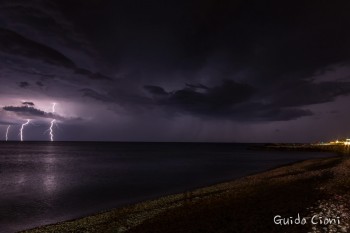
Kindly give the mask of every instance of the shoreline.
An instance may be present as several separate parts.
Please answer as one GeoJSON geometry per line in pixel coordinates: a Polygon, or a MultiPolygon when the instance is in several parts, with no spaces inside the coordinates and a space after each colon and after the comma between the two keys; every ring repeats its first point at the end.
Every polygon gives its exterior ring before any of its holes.
{"type": "MultiPolygon", "coordinates": [[[[165,196],[160,198],[118,208],[77,219],[62,222],[27,230],[21,232],[31,233],[52,232],[177,232],[194,232],[187,229],[196,229],[207,222],[195,221],[189,227],[187,223],[185,228],[180,228],[178,224],[171,228],[172,224],[179,221],[186,222],[193,216],[200,216],[207,212],[217,211],[226,213],[231,211],[238,208],[242,208],[240,201],[249,201],[253,202],[259,200],[259,194],[266,194],[268,198],[272,195],[278,195],[273,191],[281,191],[274,186],[286,186],[293,189],[293,184],[304,180],[310,183],[310,186],[306,186],[299,190],[310,196],[309,205],[303,201],[305,209],[299,206],[301,213],[306,214],[307,212],[306,208],[312,207],[319,200],[329,198],[330,194],[320,190],[306,190],[310,187],[317,188],[321,185],[317,184],[331,178],[324,177],[327,173],[336,171],[338,166],[349,166],[349,158],[345,156],[338,156],[327,158],[306,160],[280,166],[257,174],[253,174],[233,180],[205,187],[182,193],[165,196]],[[228,203],[232,203],[232,208],[227,208],[228,203]],[[225,206],[222,208],[218,208],[218,206],[225,206]],[[193,212],[189,215],[188,216],[188,212],[193,212]],[[206,210],[198,211],[204,208],[206,210]]],[[[235,229],[237,229],[243,220],[234,218],[227,222],[229,228],[234,224],[238,224],[235,229]]],[[[282,206],[280,212],[288,215],[289,206],[285,207],[282,206]]],[[[247,217],[255,209],[254,205],[250,207],[248,203],[247,217]]],[[[274,232],[270,229],[276,227],[269,222],[265,227],[270,230],[266,232],[274,232]]],[[[241,232],[248,232],[249,226],[242,226],[241,232]]],[[[284,227],[287,233],[290,228],[295,233],[294,228],[300,226],[284,227]]],[[[233,216],[227,213],[225,218],[230,218],[233,216]]],[[[213,215],[210,219],[220,220],[213,215]]],[[[349,189],[344,193],[349,195],[349,189]]],[[[265,232],[264,227],[259,232],[265,232]]],[[[254,217],[258,220],[259,214],[254,217]]],[[[350,176],[345,170],[345,174],[350,176]]],[[[210,225],[217,225],[213,223],[210,225]]]]}
{"type": "Polygon", "coordinates": [[[251,147],[251,149],[256,150],[262,150],[283,151],[294,151],[315,152],[331,152],[340,154],[345,155],[349,155],[350,153],[350,145],[338,144],[325,143],[321,144],[312,144],[306,143],[308,144],[298,143],[294,144],[288,143],[269,143],[263,145],[255,146],[251,147]]]}

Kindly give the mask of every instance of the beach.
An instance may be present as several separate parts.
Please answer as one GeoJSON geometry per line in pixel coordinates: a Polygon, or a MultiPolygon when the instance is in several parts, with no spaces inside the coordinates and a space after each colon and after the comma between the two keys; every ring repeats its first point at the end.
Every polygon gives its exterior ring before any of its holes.
{"type": "Polygon", "coordinates": [[[350,219],[349,215],[350,199],[350,161],[348,156],[338,156],[338,157],[307,160],[228,182],[215,185],[136,204],[79,219],[41,227],[23,232],[30,233],[53,232],[128,232],[132,233],[159,232],[348,232],[350,219]],[[331,218],[340,220],[336,223],[328,224],[320,223],[320,215],[322,219],[331,218]],[[295,220],[292,222],[280,224],[277,217],[295,220]],[[306,219],[306,224],[296,224],[298,216],[306,219]],[[311,218],[316,215],[315,221],[311,222],[311,218]]]}

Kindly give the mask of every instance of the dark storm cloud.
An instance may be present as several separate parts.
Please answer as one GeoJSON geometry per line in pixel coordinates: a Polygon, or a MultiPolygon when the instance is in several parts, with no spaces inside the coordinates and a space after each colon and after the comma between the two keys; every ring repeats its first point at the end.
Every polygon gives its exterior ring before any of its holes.
{"type": "Polygon", "coordinates": [[[29,86],[31,85],[27,82],[23,81],[17,84],[20,86],[18,87],[25,88],[29,86]]]}
{"type": "MultiPolygon", "coordinates": [[[[331,75],[342,67],[349,67],[350,55],[350,16],[350,1],[327,2],[312,1],[218,1],[214,0],[204,1],[128,1],[38,0],[34,1],[12,0],[0,2],[0,92],[11,86],[11,97],[20,94],[34,95],[39,92],[38,97],[62,98],[71,104],[72,115],[80,115],[81,107],[86,106],[84,117],[96,116],[90,123],[100,129],[100,124],[109,124],[124,117],[145,125],[159,126],[162,118],[174,124],[174,128],[182,124],[180,119],[172,116],[183,115],[189,119],[193,116],[203,119],[245,122],[276,121],[286,121],[319,114],[312,105],[321,104],[324,109],[333,101],[350,93],[349,74],[341,74],[342,81],[331,75]],[[319,79],[323,75],[329,76],[327,81],[319,79]],[[117,115],[109,110],[119,111],[123,113],[117,115]],[[102,107],[108,110],[100,114],[102,107]],[[105,117],[111,121],[102,122],[105,117]],[[149,115],[146,121],[143,115],[149,115]]],[[[13,111],[21,116],[30,115],[38,117],[50,116],[40,110],[30,110],[12,106],[13,111]]],[[[192,125],[187,132],[193,132],[192,125]]]]}
{"type": "Polygon", "coordinates": [[[58,8],[57,4],[50,0],[38,0],[29,2],[20,0],[14,0],[10,1],[0,1],[0,27],[14,31],[31,40],[47,46],[55,50],[59,51],[67,57],[69,57],[76,63],[85,68],[92,68],[87,66],[92,63],[88,59],[93,53],[89,44],[79,33],[77,33],[72,24],[64,19],[58,8]],[[86,55],[81,56],[82,52],[86,55]]]}
{"type": "Polygon", "coordinates": [[[295,107],[316,104],[325,103],[329,102],[334,101],[336,97],[341,96],[345,96],[350,94],[350,82],[327,82],[315,83],[311,81],[303,80],[304,81],[291,82],[287,82],[284,87],[280,87],[279,86],[280,90],[276,90],[276,95],[272,97],[272,103],[278,106],[295,107]]]}
{"type": "Polygon", "coordinates": [[[95,86],[95,82],[100,85],[99,81],[104,82],[112,79],[100,71],[97,66],[99,62],[97,56],[90,45],[84,37],[76,31],[71,23],[65,20],[54,1],[37,0],[33,2],[19,0],[1,1],[0,6],[0,92],[5,93],[9,92],[23,94],[31,93],[35,95],[52,96],[67,96],[67,92],[76,99],[80,98],[78,90],[85,87],[95,86]],[[12,84],[16,84],[24,90],[17,90],[12,84]]]}
{"type": "Polygon", "coordinates": [[[111,80],[111,78],[107,76],[97,72],[98,73],[92,73],[91,71],[84,69],[80,68],[76,68],[74,71],[76,74],[85,75],[92,79],[97,80],[111,80]]]}
{"type": "Polygon", "coordinates": [[[107,103],[116,103],[131,106],[151,106],[152,102],[140,93],[128,94],[117,94],[124,88],[131,92],[137,89],[143,83],[144,87],[153,97],[153,105],[165,110],[212,118],[219,117],[235,120],[248,119],[281,120],[289,120],[312,115],[310,110],[301,109],[310,105],[332,102],[339,96],[349,95],[349,83],[333,80],[326,82],[317,82],[318,75],[332,71],[328,67],[339,64],[347,67],[350,60],[350,48],[348,44],[350,33],[349,2],[341,1],[332,4],[316,1],[304,1],[299,3],[272,1],[263,2],[259,1],[176,1],[165,4],[158,1],[136,2],[106,1],[102,3],[91,1],[57,2],[64,14],[82,30],[104,56],[107,63],[114,64],[120,70],[133,70],[125,76],[136,85],[130,88],[116,83],[119,89],[104,91],[89,88],[82,90],[83,95],[107,103]],[[177,87],[182,84],[185,88],[173,88],[172,84],[164,85],[165,82],[174,83],[174,75],[177,87]],[[72,11],[78,5],[82,11],[72,11]],[[84,20],[89,16],[97,20],[84,20]],[[220,80],[229,80],[220,84],[220,80]]]}
{"type": "Polygon", "coordinates": [[[41,81],[37,81],[36,84],[37,85],[40,87],[44,87],[44,85],[41,81]]]}
{"type": "Polygon", "coordinates": [[[115,87],[110,90],[106,92],[100,92],[96,90],[89,88],[85,88],[80,90],[84,97],[88,97],[92,99],[96,100],[105,104],[116,104],[122,106],[127,109],[131,110],[135,109],[152,107],[153,104],[152,99],[139,93],[131,88],[137,89],[133,86],[129,87],[127,84],[123,83],[122,89],[121,87],[115,87]]]}
{"type": "Polygon", "coordinates": [[[167,104],[180,106],[185,108],[187,107],[192,107],[196,106],[201,109],[209,111],[218,109],[224,109],[227,107],[247,101],[253,95],[254,91],[252,87],[248,85],[235,82],[231,80],[224,80],[221,85],[210,88],[205,88],[194,86],[192,85],[188,87],[181,90],[178,90],[170,94],[169,98],[164,102],[167,104]],[[203,90],[203,92],[199,90],[203,90]]]}
{"type": "Polygon", "coordinates": [[[29,58],[41,60],[46,62],[50,64],[72,68],[74,67],[74,63],[69,59],[57,51],[53,49],[41,44],[26,38],[13,31],[1,28],[0,29],[0,36],[1,40],[0,47],[0,51],[13,55],[23,56],[29,58]]]}
{"type": "Polygon", "coordinates": [[[47,118],[59,120],[64,120],[65,118],[61,116],[54,113],[48,113],[39,109],[33,107],[23,106],[7,106],[3,107],[3,110],[10,112],[13,112],[17,114],[22,117],[37,118],[47,118]]]}
{"type": "Polygon", "coordinates": [[[212,87],[208,87],[200,84],[194,85],[188,83],[186,88],[170,92],[166,92],[162,87],[156,86],[145,86],[146,90],[151,93],[154,97],[155,104],[177,112],[193,114],[205,118],[214,118],[244,121],[265,121],[278,120],[278,121],[295,119],[304,116],[309,116],[313,114],[308,110],[293,108],[288,108],[288,106],[275,106],[272,104],[266,104],[256,101],[253,97],[257,94],[257,90],[249,85],[235,82],[231,80],[224,80],[220,85],[212,87]]]}
{"type": "Polygon", "coordinates": [[[298,108],[280,107],[275,107],[268,104],[258,103],[253,103],[234,109],[229,116],[231,120],[236,120],[248,122],[253,121],[285,121],[294,120],[302,117],[315,115],[313,112],[307,109],[298,108]]]}
{"type": "Polygon", "coordinates": [[[93,99],[101,101],[106,103],[107,102],[114,102],[114,100],[110,97],[106,95],[101,94],[94,90],[87,88],[85,88],[80,90],[83,94],[83,96],[92,98],[93,99]]]}
{"type": "Polygon", "coordinates": [[[165,91],[162,87],[150,85],[145,85],[144,88],[152,94],[154,95],[167,96],[169,95],[169,93],[165,91]]]}
{"type": "Polygon", "coordinates": [[[25,101],[27,102],[22,102],[23,105],[33,106],[36,105],[32,102],[29,102],[25,101]]]}
{"type": "MultiPolygon", "coordinates": [[[[79,74],[95,80],[110,80],[110,78],[102,74],[98,73],[94,73],[86,69],[78,68],[73,61],[64,55],[54,49],[26,38],[15,32],[7,29],[0,28],[0,51],[8,54],[26,58],[31,59],[42,61],[51,65],[72,69],[76,74],[79,74]]],[[[26,82],[21,82],[20,85],[22,87],[27,87],[26,82]]]]}
{"type": "Polygon", "coordinates": [[[60,1],[66,15],[78,24],[105,55],[121,64],[150,72],[163,71],[188,71],[192,74],[197,70],[209,65],[207,61],[214,57],[220,62],[223,70],[232,74],[243,68],[254,69],[264,81],[277,79],[282,76],[294,73],[303,78],[313,73],[316,69],[323,68],[327,65],[348,60],[349,49],[346,45],[350,35],[347,29],[350,25],[350,20],[347,16],[349,9],[349,3],[343,0],[333,4],[316,1],[291,2],[267,1],[170,1],[165,4],[158,1],[107,1],[103,2],[87,1],[60,1]],[[97,20],[85,20],[88,15],[97,20]],[[71,10],[80,7],[81,11],[71,10]]]}

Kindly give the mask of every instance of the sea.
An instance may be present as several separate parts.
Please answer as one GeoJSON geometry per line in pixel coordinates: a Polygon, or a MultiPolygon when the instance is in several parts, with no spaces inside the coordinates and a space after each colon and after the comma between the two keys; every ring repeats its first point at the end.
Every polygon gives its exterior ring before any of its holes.
{"type": "Polygon", "coordinates": [[[160,143],[120,142],[2,142],[0,146],[0,233],[11,233],[44,225],[77,218],[139,202],[235,179],[283,165],[307,159],[329,157],[336,154],[320,152],[302,152],[251,150],[253,144],[221,143],[160,143]]]}

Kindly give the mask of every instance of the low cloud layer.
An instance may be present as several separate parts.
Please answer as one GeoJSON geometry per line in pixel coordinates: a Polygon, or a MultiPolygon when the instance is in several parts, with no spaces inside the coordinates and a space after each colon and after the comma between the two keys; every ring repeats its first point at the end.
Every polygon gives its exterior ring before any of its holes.
{"type": "Polygon", "coordinates": [[[35,118],[46,118],[60,120],[64,120],[64,117],[58,115],[54,113],[48,113],[41,110],[37,109],[33,107],[23,106],[6,106],[2,108],[4,109],[3,110],[10,112],[13,112],[20,116],[24,118],[30,118],[28,119],[35,118]]]}

